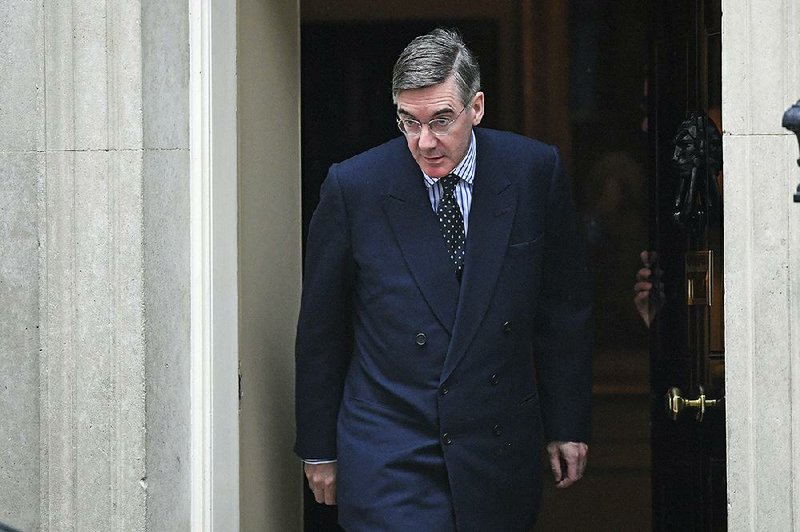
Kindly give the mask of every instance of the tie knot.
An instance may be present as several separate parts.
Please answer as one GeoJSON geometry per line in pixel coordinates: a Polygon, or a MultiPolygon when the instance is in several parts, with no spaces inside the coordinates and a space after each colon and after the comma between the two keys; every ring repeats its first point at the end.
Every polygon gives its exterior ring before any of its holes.
{"type": "Polygon", "coordinates": [[[449,174],[441,179],[442,185],[445,195],[452,194],[459,180],[459,176],[453,174],[449,174]]]}

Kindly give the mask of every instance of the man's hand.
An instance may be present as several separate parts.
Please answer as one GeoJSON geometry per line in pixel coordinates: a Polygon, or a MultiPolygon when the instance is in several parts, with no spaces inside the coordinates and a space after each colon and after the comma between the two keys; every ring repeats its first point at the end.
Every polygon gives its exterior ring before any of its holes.
{"type": "Polygon", "coordinates": [[[321,504],[332,505],[336,505],[336,462],[329,463],[313,464],[304,463],[304,470],[310,489],[313,491],[316,502],[321,504]]]}
{"type": "Polygon", "coordinates": [[[664,286],[661,280],[662,271],[655,266],[657,260],[657,253],[650,251],[641,251],[640,256],[643,267],[636,273],[636,282],[634,286],[634,303],[645,324],[649,327],[656,314],[660,311],[664,304],[665,299],[664,290],[664,286]]]}
{"type": "Polygon", "coordinates": [[[556,482],[556,487],[561,488],[567,488],[573,484],[582,477],[585,469],[587,459],[588,447],[587,443],[575,442],[554,441],[547,444],[547,450],[552,473],[556,482]],[[564,464],[567,468],[564,472],[564,464]]]}

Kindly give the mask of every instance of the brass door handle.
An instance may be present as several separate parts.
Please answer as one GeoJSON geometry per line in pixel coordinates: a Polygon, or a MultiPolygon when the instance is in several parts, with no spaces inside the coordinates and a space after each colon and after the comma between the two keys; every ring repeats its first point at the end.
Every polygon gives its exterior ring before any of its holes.
{"type": "Polygon", "coordinates": [[[701,386],[700,389],[700,396],[696,399],[687,399],[681,396],[681,390],[676,387],[671,387],[667,394],[667,410],[671,415],[673,420],[677,419],[679,413],[687,408],[697,408],[698,410],[696,417],[697,422],[702,422],[707,408],[721,406],[723,403],[724,399],[707,399],[701,386]]]}

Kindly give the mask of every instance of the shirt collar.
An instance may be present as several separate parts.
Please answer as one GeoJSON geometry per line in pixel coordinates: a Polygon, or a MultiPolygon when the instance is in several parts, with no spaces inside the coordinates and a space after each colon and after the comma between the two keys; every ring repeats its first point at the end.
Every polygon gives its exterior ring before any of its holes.
{"type": "MultiPolygon", "coordinates": [[[[459,164],[455,167],[451,173],[459,176],[459,177],[470,185],[472,185],[475,176],[476,160],[476,138],[475,140],[474,130],[471,134],[471,140],[467,151],[464,157],[459,164]]],[[[427,188],[429,188],[435,184],[438,179],[432,178],[423,172],[424,181],[427,188]]]]}

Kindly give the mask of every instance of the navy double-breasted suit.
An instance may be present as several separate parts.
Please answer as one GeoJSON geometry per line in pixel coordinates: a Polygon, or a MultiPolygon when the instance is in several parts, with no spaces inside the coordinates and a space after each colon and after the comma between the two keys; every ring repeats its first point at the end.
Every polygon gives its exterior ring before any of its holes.
{"type": "Polygon", "coordinates": [[[556,149],[514,134],[476,128],[477,165],[462,281],[457,280],[419,168],[401,137],[331,167],[309,230],[303,293],[297,334],[296,371],[297,454],[305,459],[338,459],[337,496],[340,523],[349,531],[514,531],[529,528],[538,510],[542,440],[587,441],[590,394],[590,296],[586,269],[569,188],[556,149]]]}

